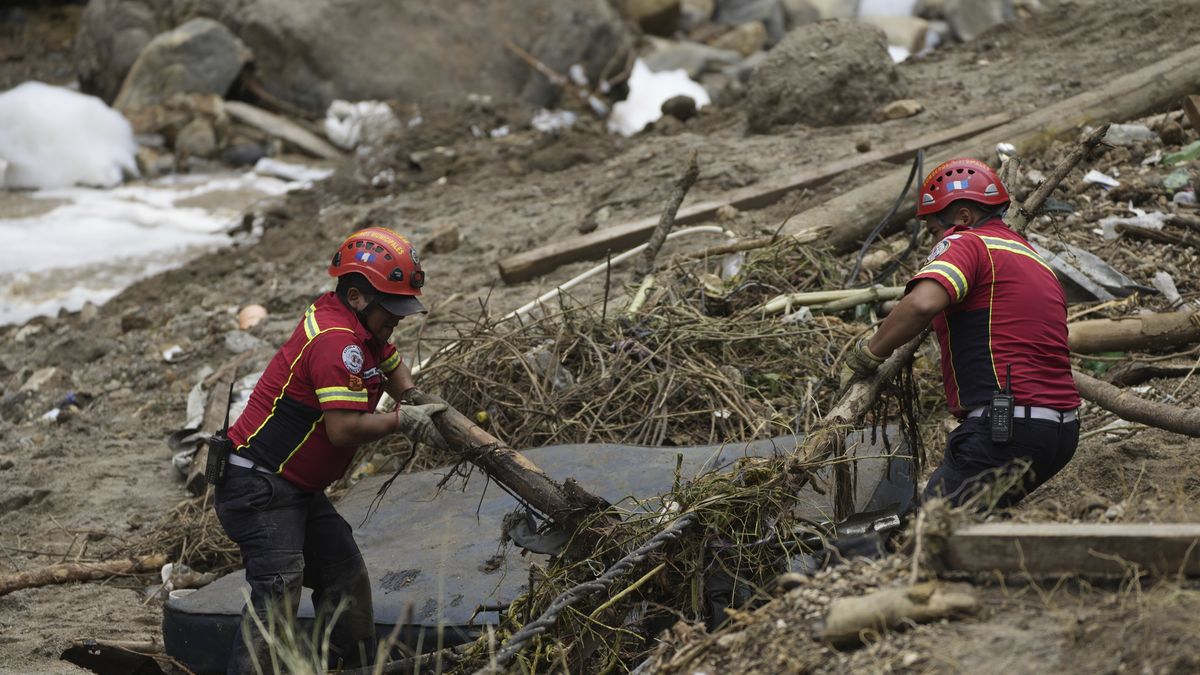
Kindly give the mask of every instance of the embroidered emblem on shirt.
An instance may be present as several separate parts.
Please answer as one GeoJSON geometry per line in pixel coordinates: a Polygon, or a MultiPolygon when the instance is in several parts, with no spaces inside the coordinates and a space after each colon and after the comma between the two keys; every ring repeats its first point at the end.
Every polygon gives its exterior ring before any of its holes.
{"type": "Polygon", "coordinates": [[[942,255],[950,248],[951,244],[950,239],[942,239],[932,250],[925,261],[927,265],[932,262],[942,255]]]}
{"type": "Polygon", "coordinates": [[[359,377],[354,375],[349,376],[348,388],[352,391],[359,391],[363,390],[364,386],[363,380],[359,377]]]}
{"type": "Polygon", "coordinates": [[[361,371],[363,363],[363,354],[360,348],[356,345],[351,345],[344,348],[342,355],[343,363],[349,372],[356,375],[361,371]]]}

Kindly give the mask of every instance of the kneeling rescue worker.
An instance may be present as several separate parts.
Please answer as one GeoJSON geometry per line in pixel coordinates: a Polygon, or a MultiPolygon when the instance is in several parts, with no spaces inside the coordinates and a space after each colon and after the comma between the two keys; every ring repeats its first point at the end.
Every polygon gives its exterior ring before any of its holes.
{"type": "MultiPolygon", "coordinates": [[[[215,492],[216,511],[223,528],[241,549],[253,609],[265,626],[268,611],[296,611],[302,586],[311,587],[314,606],[325,612],[347,603],[332,632],[331,649],[345,668],[369,664],[375,656],[375,630],[369,577],[350,527],[328,500],[323,490],[346,472],[358,446],[397,432],[431,446],[446,447],[431,418],[445,405],[398,405],[395,413],[380,414],[373,412],[384,391],[399,402],[414,387],[410,371],[388,340],[400,318],[426,311],[418,299],[425,279],[416,251],[405,237],[383,227],[371,227],[351,234],[335,252],[328,272],[337,279],[336,290],[318,297],[307,310],[288,341],[276,352],[253,391],[245,411],[227,433],[232,446],[227,475],[215,492]]],[[[228,664],[228,673],[271,672],[271,661],[266,643],[246,612],[228,664]]]]}
{"type": "Polygon", "coordinates": [[[1006,226],[1002,219],[1011,198],[991,167],[971,159],[955,159],[938,166],[925,179],[918,195],[917,215],[939,239],[922,267],[908,283],[905,295],[874,335],[859,342],[848,358],[850,368],[859,378],[869,375],[897,348],[916,336],[932,322],[940,347],[943,382],[948,405],[960,423],[949,435],[944,458],[924,489],[925,499],[942,495],[958,506],[991,486],[996,486],[980,499],[979,508],[1012,506],[1059,472],[1072,458],[1079,439],[1079,424],[1076,412],[1081,402],[1072,378],[1067,341],[1066,304],[1063,290],[1054,273],[1023,237],[1006,226]]]}

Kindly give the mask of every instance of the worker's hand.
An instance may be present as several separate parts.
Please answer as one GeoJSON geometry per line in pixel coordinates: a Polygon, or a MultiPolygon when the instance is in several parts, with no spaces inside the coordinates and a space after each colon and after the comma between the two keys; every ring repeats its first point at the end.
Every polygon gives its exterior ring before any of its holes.
{"type": "Polygon", "coordinates": [[[879,367],[886,359],[873,354],[867,345],[867,339],[863,338],[850,350],[844,361],[839,383],[843,389],[853,382],[873,375],[879,367]]]}
{"type": "Polygon", "coordinates": [[[396,432],[404,434],[414,442],[418,442],[441,449],[446,449],[448,444],[433,421],[432,416],[446,410],[448,405],[441,403],[418,405],[398,405],[396,409],[397,425],[396,432]]]}

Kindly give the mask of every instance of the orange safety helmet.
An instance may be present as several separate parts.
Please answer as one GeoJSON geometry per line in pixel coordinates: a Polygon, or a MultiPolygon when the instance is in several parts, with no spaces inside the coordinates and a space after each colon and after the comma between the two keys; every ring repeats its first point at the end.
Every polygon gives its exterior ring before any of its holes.
{"type": "Polygon", "coordinates": [[[331,276],[338,277],[353,273],[361,274],[379,294],[374,301],[393,315],[402,316],[427,311],[416,297],[420,295],[425,279],[417,252],[410,241],[405,237],[389,229],[377,226],[363,229],[355,232],[345,239],[334,254],[328,271],[331,276]]]}
{"type": "Polygon", "coordinates": [[[998,206],[1010,202],[1010,197],[1006,189],[994,171],[982,162],[967,158],[948,160],[936,168],[927,175],[918,195],[917,216],[922,217],[940,212],[955,201],[966,199],[987,205],[998,206]]]}

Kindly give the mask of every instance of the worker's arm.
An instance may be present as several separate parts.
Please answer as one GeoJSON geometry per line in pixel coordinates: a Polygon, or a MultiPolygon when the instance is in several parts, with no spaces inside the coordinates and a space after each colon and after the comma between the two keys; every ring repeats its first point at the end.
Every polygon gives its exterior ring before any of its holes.
{"type": "Polygon", "coordinates": [[[871,353],[880,358],[887,358],[896,349],[921,333],[935,317],[950,305],[951,298],[944,288],[937,282],[929,279],[919,279],[886,318],[879,329],[868,341],[867,346],[871,353]]]}
{"type": "Polygon", "coordinates": [[[339,409],[325,411],[324,420],[327,436],[332,444],[339,447],[352,447],[377,440],[397,431],[398,427],[397,415],[393,412],[385,413],[376,413],[339,409]]]}
{"type": "Polygon", "coordinates": [[[387,379],[384,389],[387,394],[394,400],[398,402],[403,400],[405,392],[416,387],[409,367],[402,360],[397,367],[387,374],[387,379]]]}

